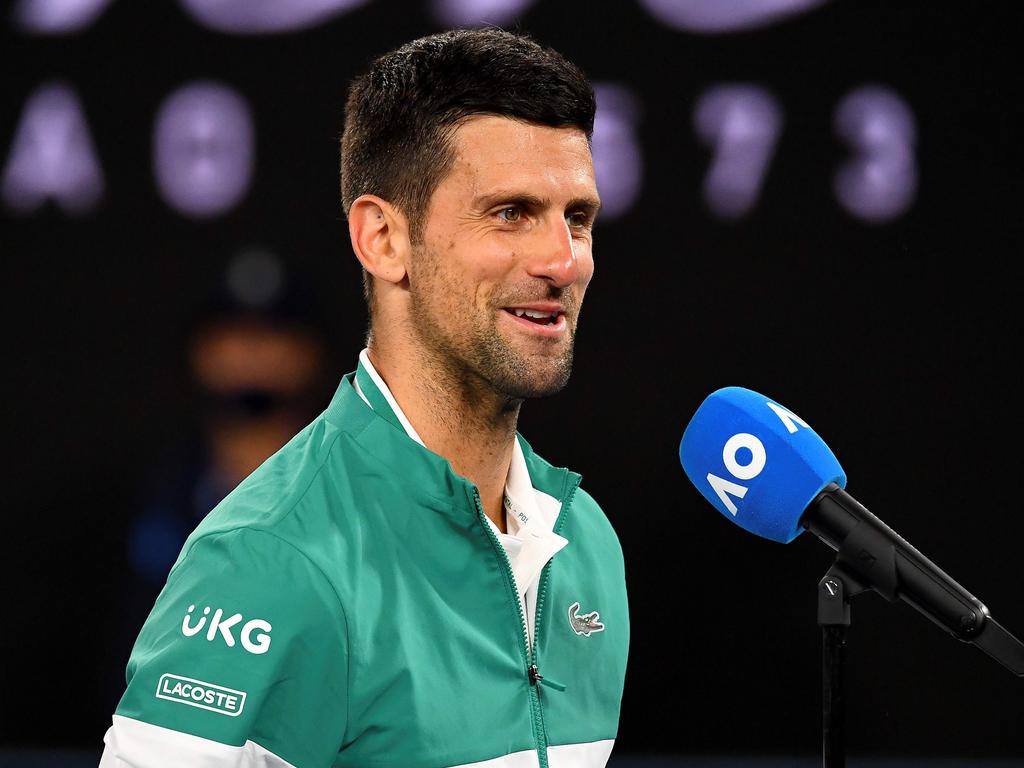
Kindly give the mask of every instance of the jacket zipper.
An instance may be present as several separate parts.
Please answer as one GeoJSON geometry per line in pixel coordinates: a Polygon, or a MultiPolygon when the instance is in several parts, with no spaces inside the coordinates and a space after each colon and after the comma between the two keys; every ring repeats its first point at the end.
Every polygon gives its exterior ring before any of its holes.
{"type": "MultiPolygon", "coordinates": [[[[539,698],[536,688],[536,670],[523,605],[517,594],[515,600],[521,626],[523,631],[521,636],[523,655],[526,661],[527,677],[530,683],[529,692],[533,729],[537,747],[540,768],[548,768],[546,737],[544,731],[539,698]]],[[[478,490],[474,487],[473,494],[481,524],[489,537],[504,566],[511,586],[515,591],[516,585],[508,556],[485,518],[478,490]]]]}
{"type": "MultiPolygon", "coordinates": [[[[565,686],[544,678],[539,672],[535,656],[535,649],[542,625],[541,621],[549,576],[551,560],[543,568],[539,585],[535,615],[535,634],[531,645],[523,603],[516,594],[516,605],[522,629],[522,650],[526,661],[531,711],[540,768],[549,768],[547,750],[546,733],[538,688],[538,682],[560,691],[565,691],[565,686]]],[[[478,514],[481,523],[505,567],[506,573],[513,588],[517,588],[508,556],[485,518],[478,489],[474,487],[473,492],[478,514]]],[[[574,496],[579,484],[575,483],[563,502],[553,528],[554,533],[559,532],[566,511],[574,496]]]]}

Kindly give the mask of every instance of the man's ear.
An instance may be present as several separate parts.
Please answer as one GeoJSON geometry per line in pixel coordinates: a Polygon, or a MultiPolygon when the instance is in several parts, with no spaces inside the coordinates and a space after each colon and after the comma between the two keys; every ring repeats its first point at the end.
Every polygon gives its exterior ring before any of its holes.
{"type": "Polygon", "coordinates": [[[396,207],[379,197],[370,194],[358,197],[351,205],[348,217],[350,236],[353,250],[362,265],[369,274],[388,283],[398,284],[406,278],[410,245],[407,219],[396,207]]]}

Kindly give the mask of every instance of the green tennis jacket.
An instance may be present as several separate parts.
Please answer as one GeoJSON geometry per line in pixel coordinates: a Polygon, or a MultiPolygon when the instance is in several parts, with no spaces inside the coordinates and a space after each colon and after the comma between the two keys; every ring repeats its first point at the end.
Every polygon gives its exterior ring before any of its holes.
{"type": "Polygon", "coordinates": [[[576,766],[604,766],[616,734],[630,637],[622,551],[609,521],[574,472],[549,465],[519,436],[533,487],[562,502],[554,530],[571,542],[544,566],[537,592],[535,636],[529,643],[522,608],[506,554],[485,519],[476,487],[453,472],[448,462],[408,437],[389,415],[368,406],[353,387],[354,372],[344,377],[328,408],[217,506],[188,538],[136,642],[127,667],[127,686],[106,736],[101,766],[372,766],[380,768],[576,766]]]}

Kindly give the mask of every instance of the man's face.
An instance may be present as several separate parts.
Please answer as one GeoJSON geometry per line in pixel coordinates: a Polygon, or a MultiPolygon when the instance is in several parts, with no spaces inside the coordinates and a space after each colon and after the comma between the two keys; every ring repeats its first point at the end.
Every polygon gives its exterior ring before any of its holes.
{"type": "Polygon", "coordinates": [[[543,396],[561,390],[571,371],[573,342],[584,293],[593,273],[592,226],[599,204],[591,156],[584,132],[574,128],[550,128],[491,115],[471,118],[457,129],[453,138],[456,161],[433,193],[422,230],[422,241],[415,245],[409,271],[409,286],[414,334],[464,386],[487,385],[494,391],[514,399],[543,396]]]}

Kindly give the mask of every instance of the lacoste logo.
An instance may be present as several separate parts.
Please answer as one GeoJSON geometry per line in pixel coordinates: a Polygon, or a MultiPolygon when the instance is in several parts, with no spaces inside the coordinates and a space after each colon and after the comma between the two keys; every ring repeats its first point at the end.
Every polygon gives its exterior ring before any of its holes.
{"type": "Polygon", "coordinates": [[[591,633],[603,631],[606,626],[600,622],[600,616],[598,611],[594,611],[586,614],[579,614],[580,602],[575,602],[568,608],[568,619],[571,627],[577,635],[589,636],[591,633]]]}
{"type": "Polygon", "coordinates": [[[159,678],[156,694],[156,698],[167,700],[216,712],[233,717],[239,715],[242,711],[246,696],[245,692],[236,690],[194,679],[166,673],[159,678]]]}
{"type": "MultiPolygon", "coordinates": [[[[250,653],[259,655],[267,652],[271,644],[270,634],[273,625],[262,619],[251,619],[240,628],[240,639],[243,648],[250,653]],[[263,630],[258,634],[253,638],[253,631],[263,630]]],[[[234,647],[237,641],[230,630],[243,619],[242,614],[236,613],[225,619],[223,610],[218,608],[211,618],[206,636],[207,641],[213,641],[219,633],[228,647],[234,647]]],[[[203,615],[194,627],[189,624],[196,606],[191,604],[182,622],[181,631],[187,637],[191,637],[199,633],[207,623],[207,618],[211,610],[209,606],[204,607],[203,615]]]]}

